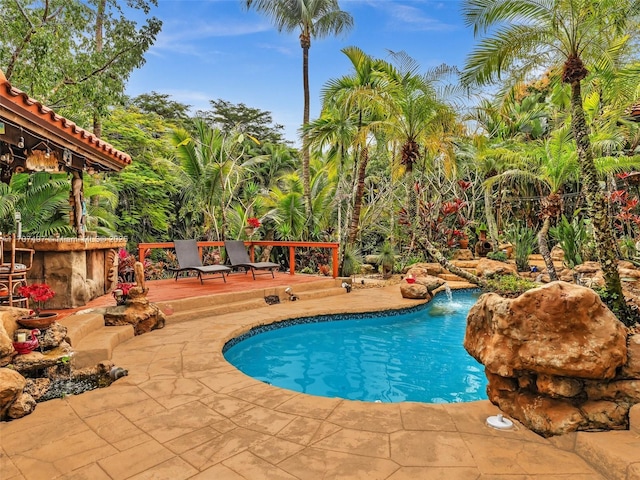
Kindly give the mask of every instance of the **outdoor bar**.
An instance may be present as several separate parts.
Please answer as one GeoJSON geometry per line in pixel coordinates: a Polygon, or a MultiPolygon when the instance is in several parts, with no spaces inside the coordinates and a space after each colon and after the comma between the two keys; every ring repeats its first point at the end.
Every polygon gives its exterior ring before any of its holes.
{"type": "Polygon", "coordinates": [[[49,308],[72,308],[84,305],[90,300],[109,292],[117,281],[117,250],[126,245],[126,238],[97,238],[94,232],[88,232],[86,228],[86,209],[83,187],[83,175],[101,172],[118,172],[131,163],[130,156],[116,149],[90,132],[79,127],[10,84],[0,70],[0,182],[9,183],[13,174],[41,172],[67,173],[70,183],[69,196],[70,224],[76,236],[71,238],[23,238],[21,230],[21,212],[16,212],[15,236],[17,248],[34,250],[33,263],[27,274],[27,283],[48,283],[57,295],[47,303],[49,308]]]}

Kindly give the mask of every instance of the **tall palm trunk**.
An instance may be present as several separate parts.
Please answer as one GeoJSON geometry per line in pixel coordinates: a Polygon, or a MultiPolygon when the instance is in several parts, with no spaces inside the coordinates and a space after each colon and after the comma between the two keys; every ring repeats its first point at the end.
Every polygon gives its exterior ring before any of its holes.
{"type": "Polygon", "coordinates": [[[490,187],[484,187],[484,194],[485,216],[490,239],[492,240],[494,245],[494,249],[497,249],[499,245],[499,237],[498,228],[493,209],[494,200],[491,194],[490,187]]]}
{"type": "MultiPolygon", "coordinates": [[[[303,185],[305,204],[305,211],[308,221],[311,221],[312,217],[311,186],[310,188],[310,151],[308,139],[308,134],[303,133],[302,144],[302,157],[303,185]]],[[[303,52],[303,82],[304,100],[303,127],[309,124],[310,114],[309,71],[309,59],[310,37],[306,35],[301,35],[300,39],[303,52]]]]}
{"type": "Polygon", "coordinates": [[[558,278],[548,245],[548,235],[551,223],[551,219],[548,215],[544,220],[542,227],[538,234],[537,238],[539,250],[542,257],[545,263],[551,281],[555,281],[559,279],[558,278]]]}
{"type": "Polygon", "coordinates": [[[365,147],[361,149],[360,160],[358,170],[356,187],[353,200],[353,210],[350,222],[347,244],[351,245],[355,244],[359,230],[360,216],[365,185],[366,172],[369,156],[367,147],[365,147]]]}
{"type": "Polygon", "coordinates": [[[628,326],[634,323],[624,298],[616,259],[617,246],[611,230],[608,212],[604,196],[598,185],[597,175],[582,103],[581,86],[579,79],[571,82],[572,133],[576,142],[578,156],[587,205],[594,230],[596,253],[603,272],[609,305],[620,320],[628,326]]]}

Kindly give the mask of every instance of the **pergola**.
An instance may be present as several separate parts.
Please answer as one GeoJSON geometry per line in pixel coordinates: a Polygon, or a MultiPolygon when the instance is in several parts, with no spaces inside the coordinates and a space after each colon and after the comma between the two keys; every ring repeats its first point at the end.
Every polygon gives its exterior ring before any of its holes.
{"type": "Polygon", "coordinates": [[[85,234],[83,210],[83,174],[97,172],[118,172],[131,163],[131,157],[123,152],[119,151],[90,132],[61,116],[20,90],[12,86],[0,69],[0,181],[8,183],[14,173],[46,171],[51,172],[66,172],[71,175],[70,200],[72,225],[78,237],[83,238],[85,234]]]}

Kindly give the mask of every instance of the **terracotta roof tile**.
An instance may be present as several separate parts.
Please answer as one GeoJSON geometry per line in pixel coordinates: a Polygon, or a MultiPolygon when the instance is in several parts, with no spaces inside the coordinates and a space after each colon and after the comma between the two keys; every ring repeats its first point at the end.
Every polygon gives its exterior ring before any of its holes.
{"type": "MultiPolygon", "coordinates": [[[[102,157],[107,156],[121,168],[131,164],[131,157],[127,154],[118,150],[108,143],[102,140],[89,131],[79,127],[73,122],[57,114],[50,108],[30,97],[24,92],[12,86],[6,79],[2,71],[0,71],[0,101],[4,99],[12,103],[16,106],[18,111],[23,110],[31,114],[35,119],[48,124],[49,127],[69,135],[74,139],[82,144],[91,151],[98,153],[98,157],[102,157]]],[[[99,158],[90,160],[99,160],[99,158]]]]}

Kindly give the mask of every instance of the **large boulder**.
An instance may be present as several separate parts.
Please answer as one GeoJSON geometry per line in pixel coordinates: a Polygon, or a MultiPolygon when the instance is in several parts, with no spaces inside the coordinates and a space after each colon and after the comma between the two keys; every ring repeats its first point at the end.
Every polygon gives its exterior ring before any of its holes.
{"type": "Polygon", "coordinates": [[[412,275],[417,278],[427,276],[436,276],[442,273],[446,273],[446,270],[438,263],[431,263],[423,262],[414,264],[409,267],[406,272],[407,275],[412,275]]]}
{"type": "Polygon", "coordinates": [[[485,366],[488,383],[487,391],[490,401],[534,431],[544,436],[556,435],[578,430],[609,429],[627,428],[629,424],[629,408],[640,401],[640,378],[636,356],[640,356],[640,340],[628,335],[627,329],[606,307],[595,292],[589,288],[558,281],[529,291],[514,299],[506,299],[494,294],[484,294],[469,312],[464,345],[468,352],[485,366]]]}
{"type": "Polygon", "coordinates": [[[614,377],[617,369],[625,364],[627,359],[626,328],[604,304],[592,289],[558,281],[528,291],[514,299],[505,299],[496,294],[484,294],[472,308],[468,317],[464,345],[468,352],[493,373],[506,377],[513,377],[515,371],[522,370],[539,374],[565,376],[589,379],[610,379],[614,377]]]}
{"type": "Polygon", "coordinates": [[[415,283],[417,284],[424,285],[430,293],[432,292],[446,283],[446,281],[441,278],[430,275],[415,277],[415,283]]]}
{"type": "Polygon", "coordinates": [[[102,310],[105,326],[111,326],[132,325],[134,329],[135,335],[140,335],[151,331],[157,329],[163,328],[166,322],[166,318],[164,314],[157,305],[148,301],[146,297],[147,289],[140,287],[133,287],[129,290],[128,299],[125,304],[114,307],[108,307],[102,310]]]}

